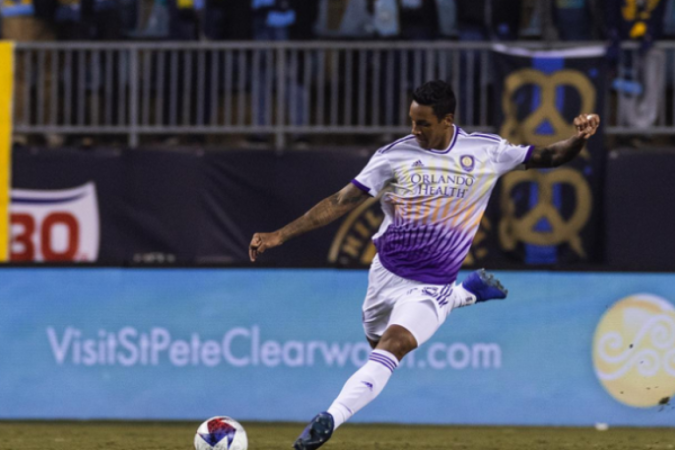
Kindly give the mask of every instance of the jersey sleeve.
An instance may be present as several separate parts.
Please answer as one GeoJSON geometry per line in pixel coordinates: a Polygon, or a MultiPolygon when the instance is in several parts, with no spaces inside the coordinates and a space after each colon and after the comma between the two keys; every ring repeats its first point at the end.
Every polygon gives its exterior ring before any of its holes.
{"type": "Polygon", "coordinates": [[[490,157],[499,175],[501,175],[517,168],[524,168],[524,164],[528,161],[531,156],[534,146],[524,145],[514,145],[510,143],[505,139],[501,139],[499,143],[498,143],[490,149],[490,157]]]}
{"type": "Polygon", "coordinates": [[[364,192],[374,197],[378,195],[383,188],[394,178],[394,175],[387,157],[379,151],[373,155],[368,163],[364,168],[352,181],[355,186],[364,192]]]}

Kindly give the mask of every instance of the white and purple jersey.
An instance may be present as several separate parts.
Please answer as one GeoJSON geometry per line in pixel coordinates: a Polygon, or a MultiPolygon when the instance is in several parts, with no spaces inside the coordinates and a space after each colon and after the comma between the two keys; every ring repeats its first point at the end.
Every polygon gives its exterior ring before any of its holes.
{"type": "Polygon", "coordinates": [[[527,162],[534,147],[513,145],[496,135],[475,133],[469,134],[454,125],[454,135],[447,149],[442,150],[422,149],[412,134],[379,149],[352,183],[371,196],[376,196],[383,192],[381,203],[385,218],[378,232],[373,238],[382,266],[400,277],[427,283],[446,284],[454,282],[471,245],[492,191],[499,177],[527,162]]]}

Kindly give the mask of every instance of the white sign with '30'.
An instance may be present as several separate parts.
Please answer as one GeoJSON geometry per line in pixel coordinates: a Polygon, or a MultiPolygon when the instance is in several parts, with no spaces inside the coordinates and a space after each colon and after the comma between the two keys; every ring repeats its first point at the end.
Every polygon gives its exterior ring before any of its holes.
{"type": "Polygon", "coordinates": [[[75,261],[97,261],[100,242],[100,226],[98,206],[95,184],[90,182],[79,187],[62,190],[36,190],[12,189],[10,211],[11,234],[10,261],[35,261],[42,262],[75,261]]]}

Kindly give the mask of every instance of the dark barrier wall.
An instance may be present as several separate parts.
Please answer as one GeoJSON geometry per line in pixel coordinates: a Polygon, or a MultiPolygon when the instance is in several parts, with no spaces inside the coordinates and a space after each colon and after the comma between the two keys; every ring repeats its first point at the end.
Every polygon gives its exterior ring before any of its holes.
{"type": "MultiPolygon", "coordinates": [[[[38,260],[42,261],[81,260],[115,264],[151,262],[186,263],[244,263],[248,261],[247,244],[255,231],[272,231],[301,215],[315,203],[345,186],[365,165],[370,155],[367,151],[350,150],[292,153],[279,156],[272,151],[233,151],[221,152],[144,150],[140,151],[52,149],[47,150],[23,149],[14,152],[12,190],[12,261],[38,260]]],[[[290,266],[326,265],[331,244],[340,226],[338,222],[290,243],[264,257],[266,264],[290,266]]]]}
{"type": "Polygon", "coordinates": [[[199,156],[194,153],[168,152],[135,152],[99,149],[92,151],[62,150],[15,151],[13,156],[12,233],[11,259],[15,261],[38,259],[48,260],[81,259],[121,264],[152,253],[161,253],[176,261],[194,261],[198,254],[200,238],[211,224],[197,219],[203,215],[200,198],[199,156]],[[45,242],[57,232],[48,217],[71,217],[62,221],[69,230],[66,242],[58,243],[56,236],[45,242]],[[81,207],[81,193],[75,189],[89,184],[93,191],[86,194],[93,207],[81,207]],[[98,239],[86,240],[82,236],[96,234],[98,239]],[[74,258],[68,258],[72,248],[76,249],[74,258]]]}
{"type": "Polygon", "coordinates": [[[673,177],[675,170],[675,149],[620,149],[611,152],[609,156],[606,185],[606,249],[607,261],[611,266],[649,270],[675,270],[675,181],[673,177]]]}
{"type": "MultiPolygon", "coordinates": [[[[47,261],[80,260],[116,265],[139,263],[218,264],[248,264],[247,245],[254,231],[272,231],[305,213],[314,203],[344,187],[365,165],[371,152],[353,149],[287,153],[279,156],[272,151],[188,151],[142,150],[137,151],[49,149],[14,151],[11,213],[12,218],[12,261],[47,261]]],[[[615,151],[610,159],[605,197],[606,217],[595,247],[606,247],[606,262],[615,269],[675,270],[675,240],[671,235],[675,225],[675,183],[669,180],[675,168],[675,151],[639,151],[615,151]]],[[[328,227],[314,231],[264,255],[261,264],[281,267],[332,266],[366,267],[376,252],[370,240],[383,219],[378,203],[373,199],[328,227]]],[[[525,266],[500,244],[499,194],[495,193],[466,261],[467,265],[495,267],[525,266]]],[[[565,209],[561,212],[564,226],[576,212],[565,209]]],[[[576,197],[563,188],[559,195],[576,197]]]]}

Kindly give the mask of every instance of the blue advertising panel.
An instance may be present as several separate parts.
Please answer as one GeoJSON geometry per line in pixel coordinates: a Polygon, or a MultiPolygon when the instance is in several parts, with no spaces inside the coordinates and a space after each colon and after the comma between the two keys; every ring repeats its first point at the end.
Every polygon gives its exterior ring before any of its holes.
{"type": "MultiPolygon", "coordinates": [[[[244,420],[304,421],[328,407],[348,377],[367,360],[369,351],[360,323],[360,308],[367,284],[367,272],[361,270],[5,269],[0,270],[0,418],[61,418],[202,419],[223,413],[244,420]]],[[[601,421],[612,425],[673,426],[675,413],[668,400],[675,390],[675,274],[499,272],[498,276],[511,293],[506,301],[481,304],[453,311],[441,329],[429,342],[405,359],[380,397],[354,417],[354,421],[416,423],[590,425],[601,421]]]]}

